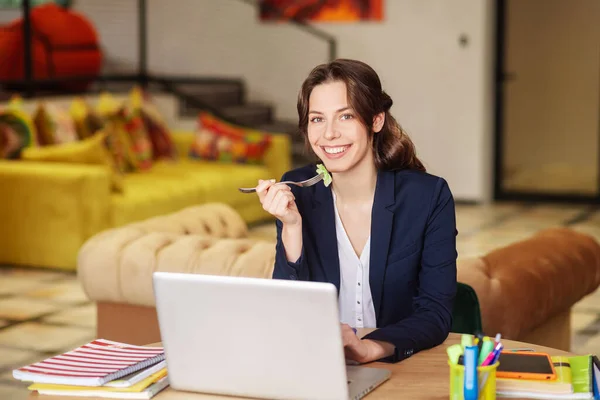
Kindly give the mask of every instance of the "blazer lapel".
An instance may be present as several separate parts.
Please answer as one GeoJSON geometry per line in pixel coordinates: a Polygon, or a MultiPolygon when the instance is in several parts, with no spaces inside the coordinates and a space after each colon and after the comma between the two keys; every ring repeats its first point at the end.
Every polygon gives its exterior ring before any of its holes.
{"type": "Polygon", "coordinates": [[[339,292],[340,288],[340,273],[339,258],[335,222],[335,214],[331,187],[326,187],[322,183],[315,185],[315,193],[313,205],[313,212],[310,217],[313,222],[312,225],[314,229],[315,243],[324,271],[328,281],[334,284],[339,292]]]}
{"type": "Polygon", "coordinates": [[[371,231],[371,241],[369,282],[377,320],[379,320],[383,288],[383,284],[387,263],[387,259],[393,223],[393,211],[387,209],[395,203],[395,175],[393,171],[380,171],[377,182],[372,210],[371,231]]]}

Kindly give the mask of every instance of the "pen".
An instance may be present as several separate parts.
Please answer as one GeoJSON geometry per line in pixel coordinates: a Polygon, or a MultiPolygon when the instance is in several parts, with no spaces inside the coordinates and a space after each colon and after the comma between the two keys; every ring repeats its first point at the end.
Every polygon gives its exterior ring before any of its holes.
{"type": "Polygon", "coordinates": [[[463,349],[469,346],[472,346],[473,344],[473,339],[472,335],[468,334],[463,334],[461,338],[461,344],[463,348],[463,349]]]}
{"type": "Polygon", "coordinates": [[[495,338],[495,346],[499,343],[500,343],[501,338],[501,334],[499,333],[498,332],[495,338]]]}
{"type": "Polygon", "coordinates": [[[496,353],[494,358],[491,362],[492,365],[499,361],[500,356],[503,349],[503,345],[501,343],[499,349],[496,353]]]}
{"type": "Polygon", "coordinates": [[[491,353],[489,353],[481,364],[481,366],[484,366],[493,365],[501,352],[503,347],[502,343],[498,343],[491,353]]]}
{"type": "Polygon", "coordinates": [[[477,339],[478,355],[479,353],[480,355],[483,344],[484,337],[483,333],[480,332],[476,334],[478,341],[477,339]]]}
{"type": "Polygon", "coordinates": [[[459,359],[463,352],[463,348],[460,344],[457,344],[450,346],[447,348],[447,352],[449,359],[452,364],[457,364],[459,360],[459,359]]]}
{"type": "Polygon", "coordinates": [[[487,338],[486,337],[481,348],[479,355],[479,365],[487,365],[483,363],[493,351],[494,349],[494,343],[491,339],[487,338]]]}
{"type": "Polygon", "coordinates": [[[477,368],[478,358],[478,346],[469,346],[465,349],[464,356],[464,377],[463,394],[465,400],[477,400],[479,395],[478,376],[477,368]]]}

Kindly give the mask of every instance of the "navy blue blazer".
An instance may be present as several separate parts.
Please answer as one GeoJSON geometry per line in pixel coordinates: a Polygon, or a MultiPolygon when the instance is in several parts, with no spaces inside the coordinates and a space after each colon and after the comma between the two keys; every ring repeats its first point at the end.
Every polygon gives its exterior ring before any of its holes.
{"type": "MultiPolygon", "coordinates": [[[[455,206],[452,194],[444,179],[417,170],[378,171],[372,214],[369,281],[376,315],[377,329],[364,338],[393,343],[396,354],[381,361],[396,362],[404,359],[419,351],[439,345],[447,338],[452,322],[452,312],[457,282],[456,259],[457,261],[455,206]]],[[[340,272],[333,200],[331,188],[320,183],[307,188],[291,187],[303,222],[303,247],[301,257],[295,262],[288,262],[281,238],[282,223],[277,219],[277,236],[276,255],[273,278],[328,282],[340,289],[340,272]]],[[[316,166],[311,165],[285,173],[281,180],[302,181],[315,175],[316,166]]]]}

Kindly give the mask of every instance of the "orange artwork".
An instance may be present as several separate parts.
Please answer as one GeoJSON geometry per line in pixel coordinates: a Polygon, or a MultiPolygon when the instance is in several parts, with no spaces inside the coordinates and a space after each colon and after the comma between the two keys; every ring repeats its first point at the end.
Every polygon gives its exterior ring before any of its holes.
{"type": "Polygon", "coordinates": [[[379,21],[383,20],[383,0],[261,0],[260,5],[260,18],[264,21],[279,21],[292,20],[322,22],[347,22],[370,21],[379,21]]]}

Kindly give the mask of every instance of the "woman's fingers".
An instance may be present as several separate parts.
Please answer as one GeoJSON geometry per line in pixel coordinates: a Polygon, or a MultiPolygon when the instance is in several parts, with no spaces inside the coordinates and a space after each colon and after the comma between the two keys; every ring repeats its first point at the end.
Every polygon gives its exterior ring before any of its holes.
{"type": "Polygon", "coordinates": [[[283,195],[283,191],[279,190],[272,192],[275,194],[274,195],[269,204],[268,212],[276,216],[275,212],[279,203],[281,200],[283,195]]]}
{"type": "Polygon", "coordinates": [[[342,324],[341,326],[342,330],[342,334],[343,344],[345,346],[352,344],[356,339],[356,335],[350,326],[346,324],[342,324]]]}
{"type": "Polygon", "coordinates": [[[258,185],[256,187],[256,192],[258,195],[260,201],[263,202],[268,190],[271,186],[275,184],[275,179],[270,179],[272,180],[260,180],[258,181],[258,185]]]}
{"type": "Polygon", "coordinates": [[[272,207],[274,203],[274,200],[278,193],[283,192],[287,192],[291,193],[291,189],[286,185],[273,185],[268,187],[265,197],[262,201],[263,207],[267,212],[271,212],[272,207]]]}
{"type": "Polygon", "coordinates": [[[283,222],[295,223],[298,220],[297,215],[293,215],[293,213],[299,214],[295,202],[295,197],[288,185],[284,184],[277,184],[273,181],[263,181],[261,180],[257,186],[257,193],[261,202],[263,209],[283,222]]]}
{"type": "Polygon", "coordinates": [[[280,196],[274,209],[274,216],[284,217],[288,211],[290,204],[294,202],[294,195],[290,192],[285,192],[281,191],[281,196],[280,196]]]}

